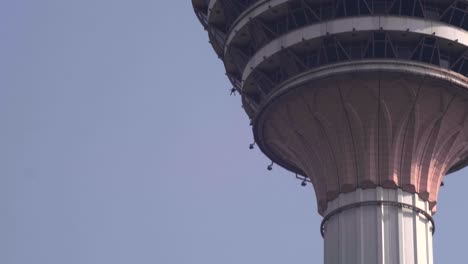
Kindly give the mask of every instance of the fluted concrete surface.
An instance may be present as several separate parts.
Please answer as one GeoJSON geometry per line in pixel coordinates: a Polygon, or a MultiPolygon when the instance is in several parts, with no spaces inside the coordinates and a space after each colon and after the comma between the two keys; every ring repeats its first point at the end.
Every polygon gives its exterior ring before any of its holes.
{"type": "Polygon", "coordinates": [[[435,212],[438,192],[443,177],[451,167],[468,153],[468,97],[467,93],[455,88],[448,81],[402,72],[359,72],[315,80],[301,86],[276,99],[265,113],[262,138],[271,151],[295,167],[299,168],[313,181],[321,214],[326,209],[328,201],[335,199],[340,193],[353,191],[358,188],[372,188],[378,186],[389,188],[400,188],[411,193],[418,193],[421,198],[429,202],[431,210],[435,212]]]}
{"type": "MultiPolygon", "coordinates": [[[[401,208],[385,205],[380,206],[363,206],[344,211],[332,217],[326,224],[324,240],[324,250],[325,264],[433,264],[432,224],[425,216],[407,208],[401,208]]],[[[405,192],[400,189],[386,189],[378,187],[374,189],[358,189],[354,192],[343,194],[329,203],[327,213],[344,206],[355,203],[370,201],[388,201],[402,203],[411,205],[430,213],[429,204],[423,200],[418,195],[405,192]]]]}

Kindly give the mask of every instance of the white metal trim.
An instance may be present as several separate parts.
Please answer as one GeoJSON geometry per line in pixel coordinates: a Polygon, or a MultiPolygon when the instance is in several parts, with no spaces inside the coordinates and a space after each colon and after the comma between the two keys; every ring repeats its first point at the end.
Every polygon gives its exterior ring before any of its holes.
{"type": "Polygon", "coordinates": [[[439,38],[457,42],[468,47],[468,35],[466,31],[444,23],[415,18],[395,16],[368,16],[364,17],[355,17],[343,18],[304,27],[285,34],[269,43],[254,54],[246,65],[241,79],[245,82],[253,71],[259,65],[266,59],[272,56],[283,49],[297,44],[303,41],[321,38],[329,34],[337,34],[358,31],[372,31],[379,30],[409,32],[427,35],[435,35],[439,38]]]}

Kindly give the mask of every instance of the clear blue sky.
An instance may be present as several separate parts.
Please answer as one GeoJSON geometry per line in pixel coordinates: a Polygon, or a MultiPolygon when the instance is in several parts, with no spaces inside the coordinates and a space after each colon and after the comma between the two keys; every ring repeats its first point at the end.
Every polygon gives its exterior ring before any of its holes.
{"type": "MultiPolygon", "coordinates": [[[[292,174],[277,168],[270,173],[266,169],[268,161],[258,150],[248,151],[252,134],[238,97],[229,96],[230,85],[224,74],[222,65],[209,46],[207,36],[194,16],[189,0],[54,0],[2,0],[0,4],[0,263],[5,264],[157,264],[322,263],[322,240],[319,234],[320,221],[312,188],[302,188],[292,174]]],[[[439,211],[436,216],[435,263],[457,263],[466,258],[466,230],[468,169],[446,179],[439,202],[439,211]]]]}

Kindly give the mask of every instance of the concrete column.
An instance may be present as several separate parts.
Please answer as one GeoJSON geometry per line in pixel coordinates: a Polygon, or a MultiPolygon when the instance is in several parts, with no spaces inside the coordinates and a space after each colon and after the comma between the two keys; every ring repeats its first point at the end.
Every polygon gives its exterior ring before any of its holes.
{"type": "Polygon", "coordinates": [[[328,203],[328,208],[324,215],[328,215],[337,209],[347,205],[364,202],[362,206],[358,206],[338,212],[326,221],[324,226],[325,258],[325,264],[433,264],[432,224],[425,215],[408,208],[395,206],[399,203],[404,203],[421,209],[430,215],[429,204],[421,199],[415,194],[405,192],[400,189],[384,189],[380,187],[373,189],[358,189],[353,192],[342,194],[334,200],[328,203]],[[381,201],[398,202],[391,205],[372,205],[373,201],[381,201]]]}

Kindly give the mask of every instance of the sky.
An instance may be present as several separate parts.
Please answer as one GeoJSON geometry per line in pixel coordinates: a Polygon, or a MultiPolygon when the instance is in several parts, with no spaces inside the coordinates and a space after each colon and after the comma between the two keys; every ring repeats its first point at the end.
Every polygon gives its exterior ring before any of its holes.
{"type": "MultiPolygon", "coordinates": [[[[253,138],[247,117],[241,107],[240,96],[229,96],[231,86],[224,73],[222,64],[210,47],[207,36],[196,19],[189,0],[78,0],[1,0],[0,5],[0,264],[96,264],[159,263],[163,264],[321,263],[323,258],[323,242],[319,232],[320,220],[312,187],[303,188],[292,174],[278,167],[270,172],[266,170],[269,160],[257,149],[247,149],[253,138]]],[[[435,263],[457,263],[466,257],[466,230],[468,169],[447,177],[440,195],[434,240],[435,263]]]]}

